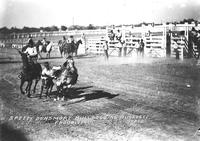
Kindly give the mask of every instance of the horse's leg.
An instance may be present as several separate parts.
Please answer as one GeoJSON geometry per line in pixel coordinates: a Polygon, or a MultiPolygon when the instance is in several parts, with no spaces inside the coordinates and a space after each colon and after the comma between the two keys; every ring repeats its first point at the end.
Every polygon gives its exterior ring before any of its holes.
{"type": "Polygon", "coordinates": [[[35,81],[34,90],[33,88],[33,93],[35,93],[36,89],[36,87],[38,83],[39,80],[37,78],[35,81]]]}
{"type": "Polygon", "coordinates": [[[41,99],[43,91],[43,87],[44,89],[43,82],[41,86],[40,97],[39,98],[41,99]]]}
{"type": "Polygon", "coordinates": [[[21,79],[20,89],[21,93],[21,94],[25,94],[25,93],[22,88],[23,88],[23,85],[25,81],[23,80],[25,79],[21,79]]]}
{"type": "Polygon", "coordinates": [[[28,82],[28,95],[27,95],[30,99],[31,93],[30,93],[32,82],[32,80],[28,82]]]}
{"type": "Polygon", "coordinates": [[[25,93],[29,93],[28,92],[29,85],[27,84],[25,89],[25,93]]]}
{"type": "Polygon", "coordinates": [[[75,51],[75,56],[77,56],[78,50],[78,48],[76,48],[75,51]]]}
{"type": "Polygon", "coordinates": [[[47,87],[46,90],[46,98],[49,97],[49,87],[47,87]]]}
{"type": "Polygon", "coordinates": [[[50,93],[51,93],[53,88],[53,83],[50,87],[49,96],[50,99],[50,93]]]}

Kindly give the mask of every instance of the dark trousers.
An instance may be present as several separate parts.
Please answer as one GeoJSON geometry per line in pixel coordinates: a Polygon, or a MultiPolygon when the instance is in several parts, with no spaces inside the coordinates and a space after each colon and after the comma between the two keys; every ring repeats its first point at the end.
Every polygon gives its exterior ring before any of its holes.
{"type": "Polygon", "coordinates": [[[108,52],[108,50],[104,50],[105,57],[106,61],[109,57],[108,52]]]}

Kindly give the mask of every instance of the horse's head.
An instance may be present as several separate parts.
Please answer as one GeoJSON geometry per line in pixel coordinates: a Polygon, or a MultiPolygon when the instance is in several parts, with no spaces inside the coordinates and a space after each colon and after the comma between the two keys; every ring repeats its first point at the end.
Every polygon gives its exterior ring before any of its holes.
{"type": "Polygon", "coordinates": [[[22,61],[24,65],[27,65],[28,63],[28,58],[26,53],[24,53],[21,51],[17,49],[16,49],[21,56],[22,61]]]}
{"type": "Polygon", "coordinates": [[[62,45],[62,40],[59,40],[58,43],[59,46],[62,45]]]}
{"type": "Polygon", "coordinates": [[[77,45],[82,44],[82,40],[80,38],[76,43],[77,45]]]}
{"type": "Polygon", "coordinates": [[[36,47],[37,47],[41,45],[43,45],[41,41],[42,40],[38,40],[36,44],[35,43],[36,47]]]}

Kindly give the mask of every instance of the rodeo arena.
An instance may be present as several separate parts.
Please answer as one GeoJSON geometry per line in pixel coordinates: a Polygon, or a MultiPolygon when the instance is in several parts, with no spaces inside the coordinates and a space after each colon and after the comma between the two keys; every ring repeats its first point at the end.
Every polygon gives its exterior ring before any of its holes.
{"type": "Polygon", "coordinates": [[[0,34],[0,70],[1,74],[0,87],[1,125],[2,139],[5,141],[69,141],[73,140],[88,141],[92,140],[103,141],[172,141],[200,140],[200,69],[199,65],[200,47],[200,23],[168,24],[158,24],[150,23],[137,26],[133,25],[109,26],[105,29],[87,30],[57,31],[51,32],[13,33],[4,35],[0,34]]]}

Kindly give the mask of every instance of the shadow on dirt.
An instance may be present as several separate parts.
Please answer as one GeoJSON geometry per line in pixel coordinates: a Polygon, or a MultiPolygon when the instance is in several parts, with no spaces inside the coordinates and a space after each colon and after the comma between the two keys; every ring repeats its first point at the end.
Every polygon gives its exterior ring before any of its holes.
{"type": "Polygon", "coordinates": [[[4,124],[0,124],[1,133],[1,137],[0,137],[2,141],[29,141],[25,135],[26,134],[22,131],[18,129],[15,129],[7,123],[2,123],[4,124]]]}
{"type": "Polygon", "coordinates": [[[80,98],[84,98],[84,101],[87,101],[97,99],[104,98],[111,99],[119,95],[120,94],[112,94],[108,92],[106,92],[102,90],[93,90],[87,93],[84,93],[86,92],[81,89],[83,88],[72,88],[74,89],[70,89],[69,93],[71,94],[66,95],[66,97],[71,99],[80,98]]]}
{"type": "MultiPolygon", "coordinates": [[[[84,87],[80,87],[72,88],[68,90],[66,90],[65,95],[66,98],[69,99],[84,98],[84,101],[92,100],[96,99],[103,98],[111,99],[119,95],[120,94],[112,94],[108,92],[106,92],[102,90],[91,90],[89,89],[93,87],[94,86],[88,86],[84,87]]],[[[55,98],[57,94],[57,91],[53,91],[50,95],[51,98],[55,98]]],[[[39,98],[39,95],[35,96],[39,98]]],[[[45,94],[42,95],[45,96],[45,94]]]]}

